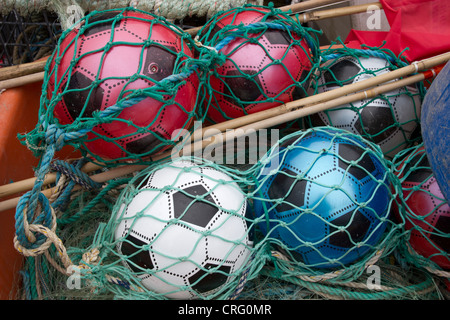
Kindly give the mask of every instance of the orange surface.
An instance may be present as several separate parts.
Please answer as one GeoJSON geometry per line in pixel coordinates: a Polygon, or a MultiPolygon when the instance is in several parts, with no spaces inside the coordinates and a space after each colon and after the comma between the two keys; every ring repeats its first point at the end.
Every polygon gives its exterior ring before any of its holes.
{"type": "MultiPolygon", "coordinates": [[[[31,152],[18,141],[17,134],[28,132],[35,128],[38,120],[38,113],[42,82],[37,82],[20,87],[7,90],[0,94],[0,185],[4,185],[10,183],[33,177],[34,173],[33,169],[37,167],[39,159],[35,158],[31,152]]],[[[15,218],[14,220],[15,209],[0,212],[0,300],[11,299],[12,290],[14,281],[20,280],[18,273],[22,264],[22,256],[17,252],[13,246],[13,242],[15,230],[15,218]]],[[[57,154],[57,158],[80,157],[79,153],[75,153],[71,147],[67,147],[57,154]]],[[[16,197],[19,195],[15,195],[11,197],[16,197]]]]}

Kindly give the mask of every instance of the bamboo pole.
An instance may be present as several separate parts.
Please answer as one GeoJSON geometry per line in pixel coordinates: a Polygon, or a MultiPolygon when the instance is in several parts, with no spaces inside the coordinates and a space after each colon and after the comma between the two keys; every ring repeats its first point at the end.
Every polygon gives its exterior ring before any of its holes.
{"type": "Polygon", "coordinates": [[[318,11],[306,12],[299,16],[299,22],[304,23],[312,21],[316,21],[330,18],[334,18],[349,15],[367,12],[368,8],[373,8],[378,7],[376,8],[382,9],[382,4],[378,2],[371,3],[358,5],[339,8],[336,8],[318,11]]]}
{"type": "MultiPolygon", "coordinates": [[[[15,194],[24,192],[32,189],[36,181],[36,177],[30,178],[8,184],[0,186],[0,199],[15,194]]],[[[81,170],[86,173],[92,172],[101,168],[102,167],[91,162],[87,162],[81,170]]],[[[55,182],[57,174],[53,172],[49,172],[45,177],[43,182],[43,186],[46,186],[55,182]]]]}
{"type": "Polygon", "coordinates": [[[348,95],[324,102],[308,106],[273,117],[249,124],[240,128],[245,132],[248,129],[252,129],[257,130],[278,125],[297,119],[335,107],[351,103],[357,101],[375,98],[379,95],[385,93],[434,77],[434,75],[438,72],[434,71],[435,72],[425,73],[422,72],[397,81],[348,95]]]}
{"type": "MultiPolygon", "coordinates": [[[[355,92],[367,90],[378,85],[419,72],[433,68],[450,60],[450,52],[448,52],[437,56],[425,59],[399,69],[365,80],[301,99],[286,103],[276,107],[230,120],[203,128],[193,132],[190,138],[190,142],[195,142],[195,137],[209,138],[204,134],[207,132],[213,132],[213,129],[223,132],[230,129],[240,128],[259,121],[270,119],[279,115],[284,114],[299,108],[324,102],[338,98],[355,92]]],[[[17,182],[6,185],[0,186],[0,198],[13,194],[30,190],[34,184],[35,178],[31,178],[17,182]]],[[[87,173],[97,170],[101,167],[88,162],[82,170],[87,173]]],[[[51,173],[44,181],[44,186],[51,183],[55,182],[56,175],[51,173]]],[[[163,154],[151,158],[155,161],[164,158],[168,154],[163,154]]]]}
{"type": "Polygon", "coordinates": [[[17,87],[36,82],[43,81],[45,72],[43,71],[41,72],[33,73],[26,75],[0,81],[0,91],[4,89],[7,89],[17,87]]]}
{"type": "MultiPolygon", "coordinates": [[[[433,68],[450,60],[450,52],[422,60],[390,72],[348,85],[332,90],[287,103],[276,107],[230,120],[210,126],[202,130],[202,134],[208,129],[216,129],[220,131],[224,131],[228,129],[238,128],[254,122],[269,119],[280,114],[286,113],[295,109],[314,104],[338,98],[341,96],[349,94],[376,86],[386,82],[390,81],[410,75],[416,72],[421,72],[433,68]]],[[[193,137],[200,134],[193,133],[193,137]]]]}
{"type": "Polygon", "coordinates": [[[292,12],[299,13],[313,9],[338,4],[345,2],[349,2],[351,0],[342,1],[344,0],[311,0],[307,1],[301,2],[298,3],[284,6],[277,8],[284,12],[291,10],[292,12]]]}
{"type": "Polygon", "coordinates": [[[25,76],[30,74],[37,73],[44,71],[44,68],[49,57],[46,57],[42,59],[32,62],[8,67],[0,68],[0,81],[25,76]]]}
{"type": "MultiPolygon", "coordinates": [[[[183,150],[188,150],[191,154],[198,150],[203,149],[207,146],[211,146],[238,138],[256,130],[267,128],[335,107],[361,100],[373,98],[381,94],[415,83],[434,77],[441,68],[435,68],[443,64],[450,59],[450,51],[449,53],[432,58],[417,63],[417,71],[423,71],[419,73],[400,80],[373,87],[363,88],[355,93],[341,96],[326,101],[320,100],[316,103],[300,108],[291,108],[291,110],[269,118],[265,118],[252,122],[245,122],[245,125],[238,127],[241,130],[223,132],[219,134],[206,137],[199,141],[191,140],[190,148],[183,150]],[[433,69],[430,71],[425,71],[429,69],[433,69]]],[[[141,170],[147,167],[146,165],[125,165],[97,174],[91,176],[92,180],[100,183],[141,170]]],[[[0,211],[8,210],[15,207],[20,199],[19,197],[0,202],[0,211]]],[[[153,157],[154,161],[172,156],[172,150],[153,157]]],[[[50,197],[55,188],[50,188],[43,191],[44,196],[50,197]]],[[[75,186],[74,191],[79,190],[81,186],[75,186]]],[[[298,102],[306,99],[299,99],[298,102]]],[[[416,70],[416,65],[413,69],[416,70]]],[[[7,187],[7,185],[1,187],[7,187]]]]}
{"type": "MultiPolygon", "coordinates": [[[[224,133],[226,130],[240,128],[259,121],[270,119],[279,115],[284,114],[299,108],[336,99],[340,97],[360,91],[364,91],[381,84],[419,72],[433,68],[450,60],[450,52],[448,52],[437,56],[425,59],[399,69],[358,82],[325,92],[316,94],[305,98],[286,103],[276,107],[230,120],[203,128],[193,132],[190,138],[190,142],[195,142],[195,137],[199,136],[204,139],[208,137],[204,135],[207,131],[212,132],[214,129],[224,133]]],[[[0,198],[19,192],[30,190],[34,183],[35,177],[6,185],[0,186],[0,198]],[[14,189],[14,193],[10,192],[14,189]]],[[[101,167],[88,162],[82,170],[88,173],[100,168],[101,167]]],[[[44,185],[54,182],[56,175],[52,174],[44,180],[44,185]]],[[[158,160],[167,155],[165,154],[153,157],[153,160],[158,160]]]]}

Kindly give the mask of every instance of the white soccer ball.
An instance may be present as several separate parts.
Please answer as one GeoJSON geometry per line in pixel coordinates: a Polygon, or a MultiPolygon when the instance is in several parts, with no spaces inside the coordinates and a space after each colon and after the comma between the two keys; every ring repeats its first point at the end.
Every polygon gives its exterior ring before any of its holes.
{"type": "MultiPolygon", "coordinates": [[[[390,158],[407,146],[415,131],[419,129],[421,106],[421,100],[416,84],[394,90],[372,99],[363,100],[336,107],[310,116],[312,126],[331,126],[349,131],[359,135],[379,145],[383,153],[390,158]]],[[[337,59],[327,61],[321,66],[322,72],[316,83],[318,93],[325,92],[338,88],[342,85],[348,85],[390,72],[389,67],[390,63],[385,59],[373,57],[363,57],[343,56],[337,59]]]]}
{"type": "Polygon", "coordinates": [[[226,174],[211,167],[197,165],[187,161],[178,161],[148,174],[129,187],[131,196],[125,190],[119,201],[123,201],[116,214],[117,227],[115,231],[115,238],[117,242],[117,249],[124,257],[124,262],[141,280],[142,286],[154,292],[173,299],[193,299],[221,293],[221,289],[225,289],[227,283],[240,276],[249,259],[251,246],[245,214],[247,209],[247,200],[239,186],[226,174]]]}

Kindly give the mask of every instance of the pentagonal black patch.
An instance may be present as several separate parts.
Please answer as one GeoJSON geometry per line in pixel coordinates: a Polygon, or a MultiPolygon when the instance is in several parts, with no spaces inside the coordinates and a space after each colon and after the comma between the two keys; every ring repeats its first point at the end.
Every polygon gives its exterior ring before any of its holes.
{"type": "MultiPolygon", "coordinates": [[[[357,164],[350,166],[348,172],[357,179],[360,180],[367,176],[367,172],[361,168],[364,168],[370,173],[374,172],[375,166],[369,154],[366,152],[362,158],[361,157],[365,150],[358,146],[352,144],[340,143],[338,149],[338,155],[343,159],[349,162],[352,161],[356,161],[360,159],[357,164]]],[[[349,163],[342,161],[344,160],[339,159],[338,166],[344,170],[346,170],[349,165],[349,163]]]]}
{"type": "Polygon", "coordinates": [[[261,94],[262,87],[258,76],[254,75],[258,72],[251,70],[231,70],[224,74],[228,77],[223,77],[223,81],[226,83],[223,90],[224,94],[224,98],[228,101],[232,103],[237,103],[233,97],[234,96],[238,99],[245,102],[251,102],[256,101],[261,94]],[[248,78],[244,74],[250,75],[252,77],[248,78]]]}
{"type": "Polygon", "coordinates": [[[409,140],[411,141],[415,141],[421,139],[422,135],[421,130],[422,132],[420,122],[419,124],[417,120],[415,125],[415,127],[410,136],[409,140]]]}
{"type": "Polygon", "coordinates": [[[300,180],[296,179],[297,173],[294,172],[288,169],[283,169],[282,172],[279,172],[273,181],[268,191],[269,198],[274,200],[282,198],[284,201],[278,205],[276,207],[277,212],[280,213],[290,210],[294,208],[293,206],[302,207],[304,204],[305,193],[307,182],[306,180],[300,180]]]}
{"type": "Polygon", "coordinates": [[[150,176],[144,175],[136,176],[131,183],[132,183],[133,186],[139,189],[144,187],[147,185],[148,181],[153,175],[153,174],[150,176]]]}
{"type": "Polygon", "coordinates": [[[201,227],[205,227],[213,218],[219,210],[215,205],[210,203],[216,203],[203,185],[196,185],[184,189],[173,194],[174,212],[174,216],[182,221],[201,227]],[[203,200],[196,200],[195,196],[204,196],[203,200]]]}
{"type": "MultiPolygon", "coordinates": [[[[89,78],[81,72],[77,71],[72,74],[66,91],[63,96],[63,100],[72,119],[76,119],[82,113],[82,117],[91,117],[93,112],[100,109],[103,98],[104,92],[103,88],[99,86],[92,88],[91,87],[93,79],[89,78]],[[83,106],[85,107],[83,112],[83,106]],[[92,93],[89,92],[92,90],[92,93]]],[[[63,83],[63,88],[66,86],[63,83]]]]}
{"type": "Polygon", "coordinates": [[[420,183],[425,181],[429,179],[433,175],[433,171],[431,170],[427,156],[421,152],[416,154],[412,158],[408,160],[403,171],[405,175],[409,174],[406,178],[406,181],[420,183]],[[416,167],[416,169],[412,170],[413,167],[416,167]]]}
{"type": "Polygon", "coordinates": [[[268,29],[268,30],[264,32],[264,36],[266,37],[270,44],[275,45],[284,45],[288,46],[291,42],[291,39],[289,35],[286,31],[282,31],[278,30],[268,29]]]}
{"type": "Polygon", "coordinates": [[[142,272],[142,269],[153,269],[154,267],[153,263],[152,263],[149,251],[145,250],[142,250],[142,246],[146,245],[146,243],[136,238],[130,234],[128,234],[125,239],[127,241],[123,241],[121,247],[121,253],[126,256],[126,261],[128,266],[135,272],[142,272]],[[133,262],[128,264],[128,261],[133,262]]]}
{"type": "MultiPolygon", "coordinates": [[[[89,22],[89,26],[84,33],[85,36],[88,37],[97,33],[99,33],[107,30],[111,30],[112,25],[114,20],[111,20],[116,16],[117,16],[119,12],[117,11],[109,11],[105,12],[102,12],[89,17],[88,24],[89,22]],[[109,20],[107,21],[103,21],[104,20],[109,20]]],[[[122,20],[118,20],[115,25],[115,28],[119,26],[122,20]]]]}
{"type": "Polygon", "coordinates": [[[361,70],[360,66],[357,65],[351,61],[347,60],[342,60],[332,65],[326,70],[324,71],[323,75],[325,82],[326,87],[333,87],[337,85],[344,85],[351,84],[354,80],[355,77],[361,70]]]}
{"type": "Polygon", "coordinates": [[[215,24],[211,31],[211,29],[210,24],[208,28],[205,28],[206,32],[210,31],[209,32],[207,39],[205,43],[210,43],[210,42],[217,33],[221,30],[222,30],[222,27],[221,27],[216,24],[215,24]]]}
{"type": "Polygon", "coordinates": [[[219,267],[215,264],[209,263],[204,266],[204,269],[201,269],[190,277],[188,279],[189,284],[191,284],[194,290],[200,293],[205,293],[220,287],[221,285],[225,284],[228,278],[231,268],[230,266],[225,266],[223,265],[219,267]],[[212,268],[218,268],[213,272],[207,272],[212,268]]]}
{"type": "Polygon", "coordinates": [[[302,72],[299,80],[302,81],[301,84],[296,85],[293,91],[293,100],[296,100],[304,98],[307,96],[307,91],[310,85],[310,79],[306,79],[309,72],[308,70],[303,70],[302,72]]]}
{"type": "MultiPolygon", "coordinates": [[[[264,36],[266,37],[270,44],[275,45],[284,45],[288,46],[292,41],[292,40],[288,32],[279,30],[271,29],[269,29],[264,32],[264,36]]],[[[272,16],[271,16],[270,16],[265,19],[266,22],[272,22],[280,19],[277,18],[272,16]]]]}
{"type": "Polygon", "coordinates": [[[434,227],[442,233],[446,234],[447,236],[439,236],[436,232],[434,232],[430,235],[430,239],[437,245],[445,252],[450,252],[450,239],[448,236],[450,232],[450,217],[446,216],[440,216],[437,221],[434,227]]]}
{"type": "Polygon", "coordinates": [[[357,131],[362,135],[369,135],[372,141],[376,143],[379,143],[386,139],[394,133],[398,129],[395,125],[396,122],[394,118],[390,109],[386,107],[372,106],[366,106],[361,109],[359,119],[355,122],[354,126],[357,131]]]}
{"type": "Polygon", "coordinates": [[[129,153],[136,154],[143,154],[152,151],[152,153],[159,151],[163,146],[165,141],[162,137],[158,138],[158,134],[154,132],[145,135],[133,141],[127,143],[125,148],[129,153]]]}
{"type": "Polygon", "coordinates": [[[168,46],[167,49],[157,45],[150,45],[147,49],[142,73],[156,81],[160,81],[165,78],[173,74],[174,67],[176,59],[176,55],[169,51],[169,49],[174,52],[176,52],[176,49],[168,46]]]}
{"type": "Polygon", "coordinates": [[[346,248],[350,248],[354,246],[353,241],[354,243],[361,242],[365,237],[370,227],[371,223],[369,219],[365,215],[359,211],[352,210],[331,221],[330,222],[330,234],[334,234],[329,238],[329,244],[339,247],[346,248]],[[334,226],[343,227],[347,226],[346,230],[334,233],[338,229],[334,226]],[[347,225],[350,222],[348,226],[347,225]]]}
{"type": "Polygon", "coordinates": [[[309,118],[312,127],[326,126],[331,124],[330,123],[326,123],[323,119],[323,115],[326,117],[328,117],[328,115],[325,111],[322,115],[318,113],[312,114],[309,118]]]}

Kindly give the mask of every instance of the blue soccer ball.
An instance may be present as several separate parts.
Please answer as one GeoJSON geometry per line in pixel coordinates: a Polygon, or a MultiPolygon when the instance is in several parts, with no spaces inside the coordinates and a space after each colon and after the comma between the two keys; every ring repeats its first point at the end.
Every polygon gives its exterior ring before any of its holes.
{"type": "Polygon", "coordinates": [[[391,194],[387,170],[382,161],[368,144],[355,136],[338,129],[316,128],[288,138],[280,144],[276,152],[270,151],[267,159],[271,159],[262,169],[258,178],[259,184],[255,192],[254,209],[259,220],[258,225],[260,230],[266,238],[271,240],[278,248],[292,259],[309,267],[318,268],[341,268],[358,260],[374,250],[382,237],[388,223],[391,194]]]}

